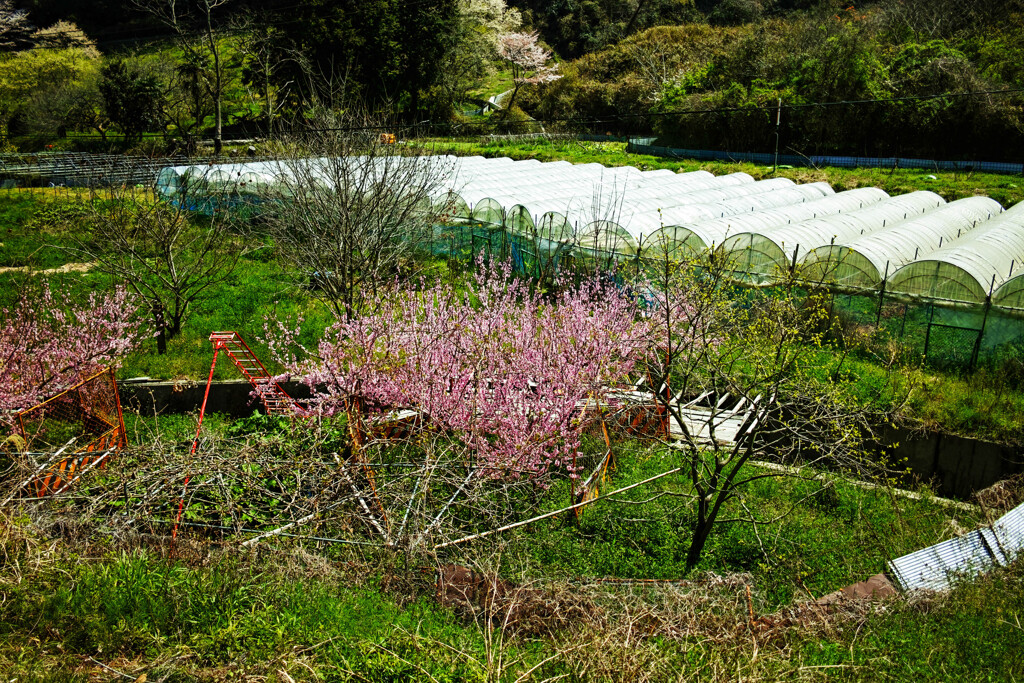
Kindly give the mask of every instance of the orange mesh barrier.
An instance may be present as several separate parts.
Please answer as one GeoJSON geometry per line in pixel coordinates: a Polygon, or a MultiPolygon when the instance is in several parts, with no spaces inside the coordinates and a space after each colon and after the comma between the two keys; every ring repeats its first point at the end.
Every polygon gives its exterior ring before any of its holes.
{"type": "Polygon", "coordinates": [[[73,454],[55,463],[29,483],[29,489],[38,497],[60,492],[72,482],[76,474],[96,466],[102,467],[110,450],[123,448],[126,444],[126,435],[114,371],[108,368],[40,404],[19,413],[18,423],[27,451],[47,451],[59,448],[76,438],[73,454]]]}

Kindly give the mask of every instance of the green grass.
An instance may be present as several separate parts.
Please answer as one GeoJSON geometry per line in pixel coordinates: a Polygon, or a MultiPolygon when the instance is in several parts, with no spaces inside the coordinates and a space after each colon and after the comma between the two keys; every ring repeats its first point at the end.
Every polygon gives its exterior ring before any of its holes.
{"type": "MultiPolygon", "coordinates": [[[[767,637],[751,635],[740,621],[736,637],[707,635],[698,630],[688,637],[661,637],[647,632],[626,643],[609,635],[611,627],[580,626],[570,634],[504,640],[493,648],[511,664],[505,678],[485,678],[487,650],[481,629],[422,599],[400,607],[392,596],[371,586],[348,587],[338,573],[306,579],[274,572],[271,560],[221,559],[209,568],[196,569],[137,553],[116,555],[71,565],[60,564],[35,576],[31,586],[14,586],[2,608],[0,666],[19,681],[81,681],[112,678],[93,661],[103,662],[135,676],[148,671],[151,680],[289,680],[318,680],[387,681],[420,680],[459,681],[512,680],[550,656],[532,681],[563,674],[573,681],[624,680],[639,674],[650,680],[665,680],[667,672],[698,680],[789,680],[798,672],[801,680],[900,681],[940,680],[1011,681],[1024,672],[1024,636],[1019,621],[1024,612],[1024,569],[1020,565],[959,587],[948,595],[909,603],[897,602],[854,621],[836,621],[817,628],[782,628],[767,637]],[[598,667],[610,658],[621,667],[618,673],[598,667]],[[576,668],[581,659],[591,666],[576,668]]],[[[677,629],[687,624],[667,622],[661,627],[677,629]]]]}
{"type": "MultiPolygon", "coordinates": [[[[823,595],[885,570],[886,561],[946,539],[979,522],[978,514],[948,509],[929,501],[895,497],[887,488],[864,488],[832,477],[811,481],[789,478],[764,478],[739,491],[742,497],[727,504],[720,518],[747,517],[743,504],[763,519],[780,518],[776,523],[759,526],[739,522],[716,527],[695,572],[750,573],[759,590],[763,606],[773,609],[791,602],[799,594],[823,595]]],[[[686,575],[685,560],[694,513],[690,487],[682,474],[620,497],[634,503],[599,503],[583,512],[578,526],[560,517],[529,526],[515,537],[514,545],[524,550],[547,576],[675,579],[686,575]],[[640,505],[660,489],[675,493],[640,505]]],[[[608,490],[633,483],[680,465],[675,451],[659,446],[648,450],[628,441],[615,446],[621,464],[608,490]]],[[[568,491],[555,487],[543,508],[558,509],[568,503],[568,491]]],[[[749,464],[742,474],[763,474],[766,470],[749,464]]]]}
{"type": "Polygon", "coordinates": [[[828,642],[799,641],[799,636],[789,639],[796,649],[795,658],[802,660],[805,667],[829,667],[828,680],[867,680],[907,681],[922,680],[972,681],[1019,681],[1024,671],[1024,566],[1019,561],[1014,567],[971,582],[965,582],[949,594],[916,602],[898,604],[892,609],[872,615],[860,627],[844,629],[828,642]]]}
{"type": "Polygon", "coordinates": [[[319,576],[308,578],[284,575],[270,562],[252,562],[232,554],[214,560],[212,567],[194,568],[137,551],[80,562],[60,562],[9,593],[2,612],[0,658],[16,653],[21,657],[40,640],[59,644],[58,652],[34,651],[38,661],[19,664],[24,671],[45,658],[68,664],[89,657],[144,663],[177,654],[179,675],[215,674],[224,667],[273,671],[272,665],[300,659],[304,649],[312,653],[320,671],[338,676],[355,675],[372,681],[406,680],[429,674],[452,680],[476,680],[472,660],[458,657],[450,648],[464,648],[478,657],[482,648],[479,634],[458,624],[452,615],[421,600],[401,607],[371,586],[352,588],[338,572],[310,569],[319,576]]]}
{"type": "Polygon", "coordinates": [[[494,95],[498,95],[511,89],[514,85],[512,77],[511,71],[507,69],[494,69],[483,78],[478,86],[467,93],[470,97],[485,100],[494,95]]]}
{"type": "Polygon", "coordinates": [[[79,217],[81,208],[78,204],[83,195],[75,191],[68,191],[63,188],[39,189],[0,190],[0,268],[14,268],[51,269],[76,261],[76,257],[58,247],[71,247],[74,243],[64,234],[65,226],[79,217]]]}
{"type": "MultiPolygon", "coordinates": [[[[482,624],[459,616],[433,602],[432,563],[406,568],[392,554],[366,554],[276,540],[254,553],[232,552],[181,540],[180,560],[166,560],[153,551],[110,548],[100,534],[85,551],[74,545],[24,535],[19,522],[3,519],[4,561],[0,566],[5,599],[0,604],[0,668],[20,681],[92,680],[90,675],[110,675],[93,662],[157,680],[225,680],[258,677],[284,681],[281,670],[296,680],[404,681],[514,681],[537,665],[536,680],[559,675],[575,681],[666,679],[669,675],[704,680],[780,680],[799,672],[809,680],[1008,680],[1024,671],[1024,564],[958,586],[947,595],[895,601],[877,609],[852,608],[851,617],[816,620],[812,609],[808,626],[778,626],[791,600],[807,591],[817,596],[875,572],[887,556],[950,536],[956,524],[974,524],[926,501],[907,501],[841,484],[811,496],[790,519],[754,534],[734,526],[718,534],[697,574],[747,572],[752,590],[751,609],[775,625],[769,632],[750,632],[742,587],[693,594],[697,607],[672,606],[673,587],[578,589],[577,577],[680,578],[672,557],[681,542],[667,503],[599,504],[576,525],[564,518],[445,560],[474,561],[500,552],[503,574],[533,582],[555,601],[593,601],[600,606],[569,620],[550,619],[550,629],[489,634],[482,624]],[[626,637],[622,624],[644,612],[650,622],[626,637]],[[508,667],[501,677],[489,663],[500,653],[508,667]]],[[[808,483],[766,484],[752,491],[747,503],[769,513],[813,492],[808,483]]],[[[638,479],[665,466],[657,451],[626,449],[614,485],[638,479]]],[[[562,492],[554,490],[548,505],[558,507],[562,492]]]]}

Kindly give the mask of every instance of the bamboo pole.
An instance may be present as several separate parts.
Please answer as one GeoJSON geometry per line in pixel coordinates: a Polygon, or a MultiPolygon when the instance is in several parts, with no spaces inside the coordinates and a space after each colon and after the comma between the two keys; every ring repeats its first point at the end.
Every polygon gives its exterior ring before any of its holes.
{"type": "Polygon", "coordinates": [[[460,544],[519,527],[577,509],[654,481],[669,475],[682,471],[683,467],[677,467],[649,478],[587,501],[582,502],[525,520],[494,529],[439,544],[434,546],[435,550],[460,544]]]}

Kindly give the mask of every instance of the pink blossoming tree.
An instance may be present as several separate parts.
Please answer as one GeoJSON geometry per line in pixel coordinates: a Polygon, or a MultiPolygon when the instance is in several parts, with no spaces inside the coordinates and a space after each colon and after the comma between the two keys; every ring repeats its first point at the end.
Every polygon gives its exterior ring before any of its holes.
{"type": "Polygon", "coordinates": [[[91,294],[85,303],[74,303],[67,294],[54,294],[48,284],[37,287],[27,287],[13,306],[0,310],[0,415],[8,422],[14,412],[30,407],[63,390],[133,349],[145,334],[144,326],[139,320],[135,297],[122,288],[105,295],[91,294]]]}
{"type": "Polygon", "coordinates": [[[414,409],[434,428],[451,434],[474,453],[478,466],[493,477],[541,476],[552,467],[569,468],[581,437],[584,402],[602,400],[611,387],[623,380],[647,352],[650,325],[637,315],[635,304],[621,293],[592,279],[548,297],[531,291],[522,281],[510,278],[508,269],[492,268],[484,270],[464,291],[445,285],[393,292],[369,307],[375,312],[333,324],[315,350],[300,349],[296,331],[279,324],[269,340],[276,356],[292,373],[302,375],[315,394],[314,407],[325,413],[347,410],[354,399],[392,408],[414,409]]]}

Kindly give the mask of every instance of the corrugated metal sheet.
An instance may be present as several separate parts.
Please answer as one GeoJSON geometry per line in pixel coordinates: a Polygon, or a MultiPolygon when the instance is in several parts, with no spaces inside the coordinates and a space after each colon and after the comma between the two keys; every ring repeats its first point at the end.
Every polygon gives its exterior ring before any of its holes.
{"type": "Polygon", "coordinates": [[[1016,559],[1024,552],[1024,504],[1012,510],[995,523],[993,527],[999,546],[1010,562],[1016,559]]]}
{"type": "Polygon", "coordinates": [[[982,528],[893,560],[888,565],[889,573],[903,590],[947,590],[955,578],[975,575],[1000,565],[1004,566],[1018,557],[1024,550],[1024,504],[1008,513],[989,528],[982,528]]]}
{"type": "Polygon", "coordinates": [[[958,576],[973,574],[990,569],[995,565],[995,560],[984,537],[977,530],[964,535],[915,552],[897,559],[889,563],[889,570],[903,590],[944,590],[949,588],[952,580],[958,576]]]}

